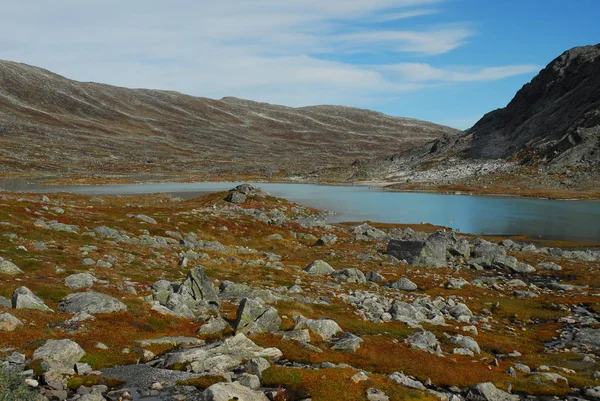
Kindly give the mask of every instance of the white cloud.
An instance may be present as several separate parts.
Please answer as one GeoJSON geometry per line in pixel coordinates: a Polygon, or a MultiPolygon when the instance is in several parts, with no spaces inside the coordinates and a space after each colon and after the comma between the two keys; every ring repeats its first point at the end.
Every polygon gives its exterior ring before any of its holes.
{"type": "Polygon", "coordinates": [[[403,79],[415,82],[427,82],[431,81],[444,82],[464,82],[493,81],[502,79],[517,75],[539,71],[541,67],[529,64],[521,65],[512,65],[496,67],[489,67],[477,69],[466,67],[451,69],[442,69],[433,67],[429,64],[423,63],[403,63],[384,67],[383,70],[395,72],[403,79]]]}
{"type": "MultiPolygon", "coordinates": [[[[0,57],[43,67],[76,80],[101,82],[123,86],[175,90],[194,95],[218,98],[229,95],[295,106],[330,103],[362,106],[406,92],[450,81],[464,81],[465,72],[444,73],[430,66],[428,74],[418,72],[419,67],[413,64],[399,63],[392,67],[344,61],[346,53],[391,53],[400,61],[405,57],[443,54],[463,45],[475,33],[460,24],[415,29],[410,23],[411,18],[429,15],[439,11],[430,7],[446,0],[224,0],[217,2],[205,0],[182,0],[171,2],[152,0],[62,0],[58,3],[39,0],[21,0],[3,4],[0,20],[0,57]],[[384,20],[393,22],[394,30],[380,26],[384,20]]],[[[479,72],[481,77],[502,75],[490,68],[479,72]]]]}

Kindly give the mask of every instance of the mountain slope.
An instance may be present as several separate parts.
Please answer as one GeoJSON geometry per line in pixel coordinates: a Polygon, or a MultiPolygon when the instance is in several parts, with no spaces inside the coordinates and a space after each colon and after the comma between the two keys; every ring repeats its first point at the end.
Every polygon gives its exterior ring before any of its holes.
{"type": "Polygon", "coordinates": [[[561,167],[588,167],[600,163],[600,44],[592,46],[576,47],[565,52],[554,60],[518,92],[506,107],[488,113],[463,135],[456,138],[454,142],[446,140],[440,141],[434,147],[434,152],[441,153],[437,150],[458,152],[468,159],[515,159],[524,164],[545,164],[561,167]]]}
{"type": "Polygon", "coordinates": [[[390,148],[408,150],[445,135],[459,132],[451,128],[413,119],[393,117],[371,111],[347,107],[325,106],[294,108],[273,105],[234,98],[213,99],[194,97],[175,92],[141,89],[129,89],[94,83],[77,82],[39,68],[8,61],[0,61],[0,172],[120,173],[235,170],[239,171],[257,169],[305,173],[320,168],[347,164],[348,160],[385,155],[390,148]]]}

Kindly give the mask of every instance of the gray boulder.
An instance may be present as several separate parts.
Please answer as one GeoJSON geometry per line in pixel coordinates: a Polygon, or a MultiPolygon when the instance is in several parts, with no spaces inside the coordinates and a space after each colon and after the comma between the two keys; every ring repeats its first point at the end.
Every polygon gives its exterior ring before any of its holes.
{"type": "Polygon", "coordinates": [[[47,370],[64,370],[69,371],[73,370],[73,366],[77,362],[85,355],[85,351],[74,341],[67,339],[61,340],[48,340],[45,345],[35,350],[32,360],[40,360],[46,363],[47,370]]]}
{"type": "Polygon", "coordinates": [[[594,347],[600,347],[600,329],[587,328],[583,328],[575,334],[574,339],[576,342],[594,347]]]}
{"type": "Polygon", "coordinates": [[[588,397],[594,400],[600,400],[600,386],[597,386],[593,387],[589,387],[585,389],[584,394],[588,397]]]}
{"type": "Polygon", "coordinates": [[[506,392],[495,387],[493,383],[488,382],[477,384],[471,388],[466,398],[469,401],[519,401],[519,396],[510,394],[506,392]]]}
{"type": "Polygon", "coordinates": [[[345,333],[338,338],[334,340],[334,344],[330,349],[343,351],[348,352],[356,352],[360,347],[360,343],[364,341],[359,337],[351,333],[345,333]]]}
{"type": "Polygon", "coordinates": [[[222,318],[219,316],[217,317],[211,317],[207,322],[203,324],[197,332],[197,334],[202,335],[220,333],[228,327],[228,323],[222,318]]]}
{"type": "Polygon", "coordinates": [[[393,304],[389,312],[394,320],[399,321],[406,323],[410,325],[415,325],[427,319],[425,315],[412,305],[405,302],[396,300],[393,304]]]}
{"type": "Polygon", "coordinates": [[[0,307],[11,308],[12,306],[12,301],[9,299],[5,297],[0,296],[0,307]]]}
{"type": "Polygon", "coordinates": [[[65,278],[65,285],[72,289],[77,289],[88,288],[92,287],[95,281],[96,281],[95,277],[88,273],[80,273],[74,274],[69,276],[65,278]]]}
{"type": "Polygon", "coordinates": [[[127,306],[119,300],[107,295],[91,291],[89,292],[82,292],[70,294],[59,302],[58,307],[61,312],[75,314],[75,313],[84,312],[89,314],[104,313],[112,313],[127,310],[127,306]]]}
{"type": "Polygon", "coordinates": [[[434,353],[438,352],[440,344],[434,333],[427,331],[419,331],[412,335],[407,338],[411,348],[412,348],[429,352],[434,353]]]}
{"type": "Polygon", "coordinates": [[[387,281],[386,280],[384,276],[383,276],[379,273],[375,271],[370,271],[366,273],[365,272],[365,276],[368,281],[371,282],[378,283],[387,281]]]}
{"type": "Polygon", "coordinates": [[[408,376],[401,372],[394,372],[387,377],[395,383],[402,385],[409,388],[420,390],[425,390],[426,388],[421,382],[413,378],[408,376]]]}
{"type": "Polygon", "coordinates": [[[4,314],[0,314],[0,331],[11,331],[15,330],[18,326],[22,326],[23,324],[19,319],[8,313],[2,313],[4,314]]]}
{"type": "Polygon", "coordinates": [[[387,235],[384,231],[373,227],[365,223],[351,228],[349,230],[350,232],[355,234],[355,239],[360,240],[382,240],[386,239],[387,235]]]}
{"type": "Polygon", "coordinates": [[[405,260],[412,265],[436,268],[445,267],[447,257],[452,256],[468,256],[470,249],[469,244],[464,240],[460,239],[452,232],[446,232],[441,230],[428,237],[425,241],[413,240],[391,240],[388,245],[387,253],[401,260],[405,260]]]}
{"type": "Polygon", "coordinates": [[[269,196],[269,193],[264,190],[260,187],[249,184],[243,183],[245,184],[241,184],[230,190],[230,192],[235,191],[235,192],[239,192],[247,196],[255,196],[261,198],[265,198],[263,197],[269,196]]]}
{"type": "Polygon", "coordinates": [[[244,298],[239,305],[237,312],[236,321],[234,327],[237,333],[250,334],[254,334],[277,331],[282,322],[276,309],[272,307],[266,307],[260,301],[248,298],[244,298]]]}
{"type": "Polygon", "coordinates": [[[391,288],[407,291],[413,291],[417,290],[418,286],[413,282],[410,280],[406,278],[402,278],[388,285],[391,288]]]}
{"type": "Polygon", "coordinates": [[[233,191],[229,192],[225,199],[225,201],[232,203],[237,203],[235,204],[243,203],[246,201],[247,197],[246,195],[238,191],[233,191]]]}
{"type": "Polygon", "coordinates": [[[295,317],[296,324],[293,330],[307,329],[320,336],[325,340],[329,340],[338,333],[343,332],[341,328],[334,320],[328,319],[307,319],[301,316],[295,317]]]}
{"type": "Polygon", "coordinates": [[[333,272],[331,276],[336,280],[341,282],[362,284],[366,283],[366,278],[364,274],[358,269],[354,268],[348,268],[333,272]]]}
{"type": "Polygon", "coordinates": [[[471,245],[473,246],[472,256],[476,259],[478,263],[483,265],[485,267],[491,266],[495,258],[499,256],[506,256],[506,252],[505,248],[497,244],[495,244],[480,238],[477,238],[471,241],[471,245]]]}
{"type": "Polygon", "coordinates": [[[206,274],[202,266],[198,266],[193,268],[189,271],[187,276],[178,289],[178,294],[187,294],[197,301],[204,301],[218,305],[219,303],[219,296],[217,290],[206,274]]]}
{"type": "Polygon", "coordinates": [[[337,241],[337,236],[333,234],[325,234],[317,240],[316,245],[320,246],[327,245],[331,245],[336,243],[337,241]]]}
{"type": "Polygon", "coordinates": [[[450,337],[449,340],[452,344],[460,345],[461,347],[469,350],[479,355],[481,351],[478,344],[472,337],[460,335],[461,334],[457,334],[450,337]]]}
{"type": "Polygon", "coordinates": [[[562,269],[563,268],[559,265],[555,263],[551,262],[541,262],[536,265],[539,269],[551,271],[561,271],[562,269]]]}
{"type": "Polygon", "coordinates": [[[240,401],[268,401],[268,399],[263,392],[253,390],[237,382],[230,383],[217,383],[212,385],[205,390],[198,399],[200,401],[229,401],[233,400],[240,401]]]}
{"type": "Polygon", "coordinates": [[[304,271],[310,274],[319,276],[332,274],[335,270],[326,262],[322,260],[316,260],[304,268],[304,271]]]}
{"type": "Polygon", "coordinates": [[[38,297],[26,287],[22,286],[15,290],[12,296],[12,307],[16,309],[35,309],[43,311],[53,311],[47,306],[46,306],[42,299],[38,297]]]}
{"type": "Polygon", "coordinates": [[[16,275],[25,273],[20,269],[20,268],[10,261],[4,259],[0,257],[0,274],[11,275],[16,275]]]}

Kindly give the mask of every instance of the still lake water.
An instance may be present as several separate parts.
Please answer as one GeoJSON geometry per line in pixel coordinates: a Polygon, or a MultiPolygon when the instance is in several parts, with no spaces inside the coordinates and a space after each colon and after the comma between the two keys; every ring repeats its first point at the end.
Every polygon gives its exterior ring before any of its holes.
{"type": "MultiPolygon", "coordinates": [[[[424,222],[453,228],[467,233],[509,235],[525,234],[536,238],[588,241],[600,243],[600,201],[574,201],[505,197],[492,197],[403,192],[388,192],[373,190],[363,186],[332,186],[304,184],[255,183],[275,196],[282,197],[301,204],[335,212],[330,218],[331,222],[368,220],[389,223],[417,223],[424,222]]],[[[189,198],[212,192],[228,190],[239,183],[152,183],[92,186],[47,186],[28,183],[22,180],[0,180],[0,188],[16,191],[55,192],[70,192],[93,195],[131,195],[155,193],[169,193],[185,198],[189,198]]]]}

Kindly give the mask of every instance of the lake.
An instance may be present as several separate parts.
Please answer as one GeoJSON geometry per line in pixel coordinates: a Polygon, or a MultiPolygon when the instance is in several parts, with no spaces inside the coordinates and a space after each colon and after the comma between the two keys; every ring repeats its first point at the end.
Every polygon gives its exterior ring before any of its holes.
{"type": "MultiPolygon", "coordinates": [[[[377,222],[414,224],[424,222],[448,227],[473,234],[506,235],[523,234],[538,238],[600,242],[600,201],[586,201],[552,200],[511,197],[496,197],[404,192],[390,192],[374,190],[364,186],[332,186],[308,184],[255,183],[274,195],[305,205],[334,212],[329,222],[372,220],[377,222]]],[[[133,195],[155,193],[167,193],[186,198],[191,198],[207,193],[227,190],[238,184],[225,182],[211,183],[151,183],[91,186],[48,186],[28,183],[23,180],[0,180],[0,188],[16,191],[55,192],[69,192],[92,195],[133,195]]]]}

